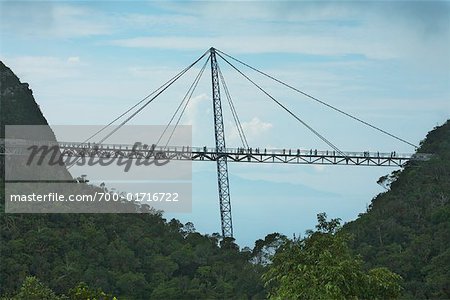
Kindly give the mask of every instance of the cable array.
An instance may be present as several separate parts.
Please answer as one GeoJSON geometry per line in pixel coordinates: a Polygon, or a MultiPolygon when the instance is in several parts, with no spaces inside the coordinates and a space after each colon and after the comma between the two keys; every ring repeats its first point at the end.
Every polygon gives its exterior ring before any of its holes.
{"type": "Polygon", "coordinates": [[[158,145],[164,134],[169,127],[175,116],[181,107],[184,102],[185,102],[185,104],[177,120],[175,125],[172,130],[170,135],[165,145],[165,149],[167,147],[185,111],[200,80],[208,63],[210,59],[209,55],[207,59],[205,62],[200,71],[197,75],[193,83],[192,83],[183,99],[163,132],[157,142],[156,145],[158,145]]]}
{"type": "MultiPolygon", "coordinates": [[[[365,121],[351,114],[344,111],[321,100],[286,83],[248,64],[221,51],[218,50],[216,51],[231,59],[249,68],[266,77],[271,79],[276,82],[292,90],[305,96],[310,99],[315,101],[344,115],[382,133],[387,135],[400,141],[416,148],[417,150],[418,146],[399,137],[365,121]]],[[[224,57],[219,54],[222,58],[224,57]]]]}
{"type": "MultiPolygon", "coordinates": [[[[264,89],[229,60],[232,60],[306,97],[363,124],[400,141],[416,148],[417,146],[401,138],[340,109],[321,100],[254,67],[222,51],[215,49],[218,56],[248,81],[299,122],[330,147],[340,154],[345,155],[339,148],[303,120],[296,114],[264,89]]],[[[186,73],[207,55],[210,51],[208,50],[192,63],[152,92],[119,115],[106,125],[86,139],[84,143],[88,142],[119,120],[137,108],[137,109],[110,132],[100,139],[98,144],[101,144],[138,114],[186,73]]],[[[178,113],[181,111],[165,145],[167,147],[188,105],[204,71],[211,55],[210,54],[172,116],[156,144],[159,144],[178,113]]],[[[226,82],[221,70],[218,67],[218,74],[228,102],[239,136],[244,148],[249,148],[247,139],[245,134],[226,82]]]]}
{"type": "Polygon", "coordinates": [[[113,134],[135,116],[140,112],[149,104],[154,100],[181,77],[194,66],[210,52],[206,51],[196,60],[187,67],[174,76],[154,91],[149,94],[135,104],[110,122],[85,140],[83,143],[87,142],[113,124],[118,120],[130,112],[146,100],[153,97],[143,105],[135,112],[118,126],[118,127],[103,138],[99,141],[99,145],[100,144],[113,134]]]}
{"type": "Polygon", "coordinates": [[[231,95],[227,86],[223,75],[219,66],[217,67],[219,76],[222,83],[229,106],[238,131],[238,133],[244,148],[249,148],[249,146],[245,135],[240,121],[238,115],[231,97],[231,95]]]}
{"type": "Polygon", "coordinates": [[[337,152],[344,156],[347,156],[342,151],[322,135],[301,119],[294,113],[290,110],[288,108],[266,91],[259,85],[242,72],[242,71],[232,64],[225,58],[219,53],[217,54],[235,70],[251,83],[267,96],[279,106],[287,112],[308,129],[314,134],[327,144],[329,146],[337,152]]]}

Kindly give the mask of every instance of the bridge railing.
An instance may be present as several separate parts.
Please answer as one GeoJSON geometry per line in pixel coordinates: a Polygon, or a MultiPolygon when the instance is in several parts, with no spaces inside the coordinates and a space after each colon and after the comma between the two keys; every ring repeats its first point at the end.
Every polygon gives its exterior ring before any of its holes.
{"type": "MultiPolygon", "coordinates": [[[[362,157],[360,158],[368,157],[391,158],[395,157],[398,158],[403,158],[407,159],[412,157],[414,154],[401,153],[397,153],[394,151],[389,153],[383,152],[372,152],[368,151],[362,152],[345,152],[339,153],[335,151],[330,150],[302,149],[294,149],[290,148],[282,149],[254,148],[227,148],[222,152],[230,154],[249,154],[256,155],[260,154],[267,155],[291,155],[308,156],[337,156],[362,157]]],[[[194,152],[199,152],[216,153],[216,149],[207,147],[193,147],[192,150],[194,152]]]]}
{"type": "MultiPolygon", "coordinates": [[[[275,155],[280,156],[284,155],[289,156],[315,156],[320,157],[324,156],[329,157],[338,157],[371,158],[390,159],[394,158],[399,159],[428,159],[432,155],[419,153],[413,154],[390,152],[389,153],[368,151],[360,152],[343,152],[339,153],[331,150],[324,150],[297,148],[273,149],[256,147],[254,148],[226,148],[222,153],[238,155],[275,155]]],[[[142,145],[137,147],[130,144],[106,144],[75,142],[60,142],[56,143],[51,141],[30,141],[18,139],[0,139],[0,145],[11,146],[24,147],[28,145],[46,145],[50,146],[59,145],[60,148],[66,149],[74,148],[110,150],[119,150],[130,151],[134,149],[139,150],[150,150],[151,145],[144,149],[142,145]]],[[[171,146],[156,146],[154,152],[183,152],[206,153],[213,154],[217,152],[215,147],[171,146]]]]}

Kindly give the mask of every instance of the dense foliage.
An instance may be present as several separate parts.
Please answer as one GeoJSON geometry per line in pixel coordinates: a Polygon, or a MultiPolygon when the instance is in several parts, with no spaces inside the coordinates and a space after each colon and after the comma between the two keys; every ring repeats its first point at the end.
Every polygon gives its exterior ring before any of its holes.
{"type": "MultiPolygon", "coordinates": [[[[0,296],[18,299],[90,299],[116,296],[120,299],[179,298],[263,298],[267,295],[260,276],[269,269],[264,278],[266,288],[273,297],[290,298],[361,298],[394,297],[400,292],[397,282],[401,279],[385,267],[401,275],[403,279],[403,296],[415,298],[450,298],[450,206],[450,121],[430,133],[418,151],[435,154],[430,161],[409,163],[404,170],[381,178],[379,182],[391,190],[376,197],[366,213],[337,231],[337,220],[326,221],[322,215],[316,232],[309,232],[305,238],[292,241],[277,233],[270,234],[263,240],[256,241],[254,249],[239,249],[232,239],[222,240],[218,234],[204,235],[197,233],[192,223],[182,224],[176,220],[166,221],[160,213],[150,210],[140,214],[4,214],[3,155],[0,158],[0,296]]],[[[27,85],[23,83],[0,61],[0,124],[2,138],[5,124],[47,124],[27,85]]],[[[81,182],[77,187],[93,193],[98,188],[81,182]]]]}
{"type": "Polygon", "coordinates": [[[358,219],[344,226],[344,231],[354,235],[352,246],[355,252],[361,254],[368,268],[384,266],[401,275],[404,279],[404,297],[419,299],[428,298],[450,298],[450,120],[443,125],[437,127],[427,135],[426,139],[422,142],[418,152],[434,154],[432,158],[428,161],[408,163],[404,170],[395,172],[388,176],[381,178],[379,182],[385,182],[390,190],[374,198],[367,212],[360,215],[358,219]]]}
{"type": "Polygon", "coordinates": [[[99,289],[92,289],[83,282],[80,283],[75,287],[69,290],[67,295],[63,294],[58,295],[52,290],[37,278],[33,276],[27,276],[24,281],[18,292],[14,295],[0,298],[2,300],[72,300],[107,300],[105,299],[117,300],[117,297],[106,293],[99,289]]]}
{"type": "Polygon", "coordinates": [[[175,220],[167,222],[158,214],[118,214],[75,215],[69,214],[35,215],[1,215],[2,230],[0,252],[2,258],[0,286],[2,294],[14,293],[25,277],[31,274],[39,278],[57,293],[65,293],[80,282],[86,282],[91,286],[118,295],[123,299],[169,298],[212,298],[238,296],[242,297],[263,296],[264,292],[259,282],[260,273],[257,267],[249,263],[250,252],[240,251],[237,245],[230,240],[219,241],[218,236],[204,236],[195,232],[191,224],[182,224],[175,220]]]}
{"type": "MultiPolygon", "coordinates": [[[[4,214],[4,189],[3,170],[0,170],[0,274],[0,295],[28,299],[32,294],[45,298],[68,296],[72,299],[81,299],[91,292],[79,286],[84,281],[94,292],[98,289],[118,296],[122,299],[138,299],[159,298],[170,299],[250,297],[262,298],[265,294],[260,279],[261,267],[249,262],[252,254],[249,248],[241,251],[232,239],[221,240],[219,235],[200,235],[191,223],[183,224],[176,220],[166,221],[159,212],[151,211],[140,214],[4,214]]],[[[4,125],[23,124],[48,125],[34,99],[28,85],[22,83],[2,62],[0,66],[1,84],[1,125],[3,134],[4,125]]],[[[98,188],[81,182],[75,187],[83,189],[83,193],[93,193],[98,188]]]]}
{"type": "Polygon", "coordinates": [[[385,268],[378,268],[365,272],[363,268],[363,262],[352,254],[348,245],[349,235],[339,231],[340,227],[338,218],[327,222],[325,214],[318,214],[317,232],[309,231],[304,239],[286,240],[277,251],[267,272],[263,277],[266,286],[269,290],[269,297],[277,299],[384,299],[397,297],[400,293],[401,289],[400,285],[401,277],[385,268]]]}

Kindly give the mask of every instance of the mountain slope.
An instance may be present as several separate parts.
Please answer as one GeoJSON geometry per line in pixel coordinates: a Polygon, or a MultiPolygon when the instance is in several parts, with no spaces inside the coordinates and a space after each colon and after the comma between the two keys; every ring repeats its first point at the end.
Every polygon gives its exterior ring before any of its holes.
{"type": "MultiPolygon", "coordinates": [[[[30,276],[35,276],[58,294],[67,294],[69,290],[84,282],[94,289],[99,288],[122,299],[155,299],[242,298],[263,298],[265,293],[260,281],[261,267],[249,263],[251,251],[241,251],[231,238],[221,240],[218,235],[202,235],[196,232],[192,223],[182,224],[177,220],[166,221],[159,212],[152,211],[140,214],[5,214],[3,205],[4,201],[4,181],[3,170],[0,174],[0,298],[16,294],[24,279],[30,276]]],[[[4,64],[0,64],[1,84],[1,127],[3,133],[4,125],[19,124],[29,124],[48,125],[26,84],[20,83],[19,79],[4,64]]],[[[80,183],[84,194],[99,191],[98,187],[80,183]]]]}
{"type": "Polygon", "coordinates": [[[450,240],[450,119],[444,125],[437,127],[427,135],[426,139],[422,142],[418,152],[434,154],[430,161],[418,162],[411,162],[400,172],[396,172],[380,180],[390,185],[390,190],[375,197],[366,213],[360,215],[358,219],[345,225],[344,231],[354,234],[353,248],[357,253],[361,254],[368,268],[379,266],[385,266],[404,277],[405,297],[416,298],[450,298],[450,240]]]}
{"type": "MultiPolygon", "coordinates": [[[[35,140],[44,140],[52,142],[56,141],[55,134],[48,124],[33,96],[33,93],[28,84],[20,82],[19,78],[5,65],[0,60],[0,138],[27,139],[31,138],[23,135],[30,135],[35,140]],[[38,130],[32,130],[28,127],[20,133],[17,129],[6,132],[6,125],[40,125],[38,130]],[[39,132],[39,136],[36,136],[35,132],[39,132]]],[[[67,169],[63,166],[47,166],[46,167],[35,171],[41,173],[52,172],[57,175],[55,177],[67,180],[73,179],[67,169]]],[[[0,176],[4,175],[4,157],[0,156],[0,176]]],[[[43,166],[46,165],[47,157],[44,161],[43,166]]],[[[31,168],[26,172],[31,172],[31,168]]],[[[15,179],[19,179],[16,174],[15,179]]]]}
{"type": "Polygon", "coordinates": [[[1,126],[0,134],[0,138],[4,138],[4,125],[46,125],[48,124],[39,107],[34,99],[32,91],[27,83],[21,83],[19,79],[4,63],[0,61],[0,128],[1,126]]]}

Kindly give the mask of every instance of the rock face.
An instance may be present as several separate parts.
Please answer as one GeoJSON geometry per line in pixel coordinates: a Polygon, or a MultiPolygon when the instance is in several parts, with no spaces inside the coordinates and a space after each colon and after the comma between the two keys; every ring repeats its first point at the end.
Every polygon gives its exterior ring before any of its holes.
{"type": "MultiPolygon", "coordinates": [[[[33,134],[29,133],[28,136],[8,136],[8,138],[25,139],[56,141],[54,133],[48,124],[33,96],[33,92],[29,87],[29,83],[22,83],[19,79],[4,63],[0,61],[0,139],[5,138],[5,125],[44,125],[48,127],[39,129],[39,136],[32,136],[33,134]]],[[[70,179],[72,178],[64,166],[54,170],[62,179],[70,179]]],[[[3,169],[5,165],[2,155],[0,163],[0,176],[3,176],[3,169]]]]}
{"type": "MultiPolygon", "coordinates": [[[[4,126],[7,125],[48,125],[48,124],[33,96],[33,92],[29,87],[28,83],[21,83],[19,79],[4,63],[0,61],[0,123],[1,127],[0,134],[0,138],[5,137],[4,126]]],[[[56,139],[52,131],[49,138],[52,140],[56,139]]]]}

